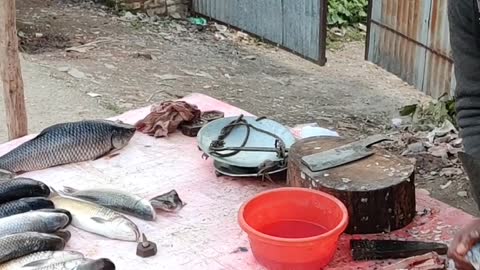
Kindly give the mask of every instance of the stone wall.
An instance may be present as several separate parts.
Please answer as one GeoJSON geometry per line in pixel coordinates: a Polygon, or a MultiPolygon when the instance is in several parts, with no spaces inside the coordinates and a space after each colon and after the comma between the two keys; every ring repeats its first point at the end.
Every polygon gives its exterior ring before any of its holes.
{"type": "Polygon", "coordinates": [[[186,17],[189,11],[189,8],[192,0],[113,0],[116,2],[116,6],[122,9],[132,11],[139,11],[144,12],[151,16],[153,15],[166,16],[170,16],[178,18],[186,17]]]}

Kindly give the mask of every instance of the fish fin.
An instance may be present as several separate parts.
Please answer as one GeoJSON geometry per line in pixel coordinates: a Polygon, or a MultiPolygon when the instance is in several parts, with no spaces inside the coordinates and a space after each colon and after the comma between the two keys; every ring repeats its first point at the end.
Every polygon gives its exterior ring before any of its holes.
{"type": "Polygon", "coordinates": [[[38,268],[46,266],[51,264],[52,263],[52,259],[48,258],[44,259],[42,259],[28,263],[22,266],[22,268],[30,268],[30,267],[34,268],[38,268]]]}
{"type": "Polygon", "coordinates": [[[91,219],[96,222],[102,224],[109,222],[111,220],[107,220],[99,217],[92,217],[91,219]]]}
{"type": "Polygon", "coordinates": [[[78,191],[77,189],[67,186],[64,186],[63,188],[63,192],[68,194],[72,194],[78,191]]]}
{"type": "Polygon", "coordinates": [[[109,159],[114,157],[120,155],[120,152],[116,149],[112,147],[112,149],[111,149],[106,153],[102,154],[94,159],[95,160],[101,159],[102,158],[109,159]]]}
{"type": "Polygon", "coordinates": [[[100,158],[106,157],[111,153],[112,149],[111,149],[105,153],[102,154],[93,159],[94,160],[95,160],[102,159],[100,158]]]}
{"type": "Polygon", "coordinates": [[[84,196],[78,195],[80,196],[72,196],[74,197],[78,199],[79,199],[93,203],[98,204],[102,204],[98,202],[102,201],[101,200],[101,198],[97,198],[93,196],[84,196]]]}
{"type": "Polygon", "coordinates": [[[101,155],[100,155],[97,157],[92,160],[97,160],[102,158],[107,155],[103,154],[101,155]]]}
{"type": "Polygon", "coordinates": [[[61,190],[57,190],[51,186],[49,186],[49,187],[51,191],[51,197],[62,196],[67,196],[71,195],[61,190]]]}
{"type": "Polygon", "coordinates": [[[50,192],[51,190],[50,195],[52,197],[59,196],[59,192],[54,188],[51,186],[49,186],[50,192]]]}
{"type": "Polygon", "coordinates": [[[50,131],[66,125],[70,123],[57,123],[59,124],[55,124],[44,129],[33,139],[35,139],[39,137],[43,136],[49,132],[50,131]]]}
{"type": "Polygon", "coordinates": [[[121,154],[119,152],[115,152],[110,154],[105,158],[109,159],[117,156],[121,154]]]}
{"type": "Polygon", "coordinates": [[[50,192],[51,190],[50,195],[50,197],[56,197],[58,196],[63,197],[68,196],[70,195],[62,191],[58,190],[57,190],[51,186],[49,186],[50,192]]]}

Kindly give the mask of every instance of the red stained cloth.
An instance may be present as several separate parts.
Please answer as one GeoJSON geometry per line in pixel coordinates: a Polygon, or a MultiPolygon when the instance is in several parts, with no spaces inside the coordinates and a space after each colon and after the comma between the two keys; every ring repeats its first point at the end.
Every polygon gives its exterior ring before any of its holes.
{"type": "Polygon", "coordinates": [[[159,104],[152,105],[151,113],[142,120],[136,123],[137,130],[155,137],[165,137],[170,133],[175,132],[179,125],[184,122],[197,121],[201,116],[201,112],[196,106],[183,101],[166,101],[159,104]]]}

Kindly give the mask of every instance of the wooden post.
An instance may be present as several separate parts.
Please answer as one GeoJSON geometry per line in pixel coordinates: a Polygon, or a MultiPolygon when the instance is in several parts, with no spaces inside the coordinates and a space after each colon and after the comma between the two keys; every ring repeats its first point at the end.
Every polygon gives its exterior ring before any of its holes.
{"type": "Polygon", "coordinates": [[[21,72],[21,68],[18,47],[18,40],[16,28],[16,13],[15,0],[0,0],[0,76],[3,83],[5,107],[6,111],[6,123],[8,131],[8,135],[10,140],[27,135],[28,131],[28,127],[26,109],[24,95],[24,86],[21,72]]]}

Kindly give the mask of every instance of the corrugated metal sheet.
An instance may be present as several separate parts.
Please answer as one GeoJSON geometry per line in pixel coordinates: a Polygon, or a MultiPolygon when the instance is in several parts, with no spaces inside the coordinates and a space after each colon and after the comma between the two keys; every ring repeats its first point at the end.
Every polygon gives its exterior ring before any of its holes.
{"type": "Polygon", "coordinates": [[[277,44],[319,64],[324,65],[326,61],[325,55],[326,45],[326,19],[327,5],[326,0],[305,0],[299,1],[287,0],[193,0],[193,10],[197,13],[203,15],[232,26],[277,44]]]}
{"type": "Polygon", "coordinates": [[[447,11],[447,1],[431,0],[404,0],[400,1],[382,0],[370,0],[370,10],[369,33],[367,49],[367,59],[393,73],[423,92],[434,97],[438,97],[445,93],[452,94],[455,84],[453,77],[453,63],[451,55],[447,11]]]}

